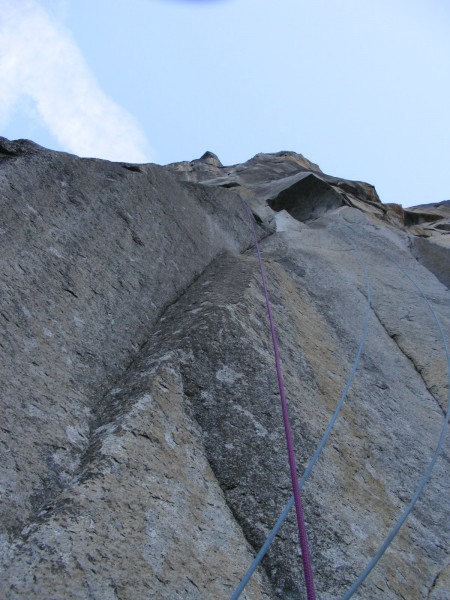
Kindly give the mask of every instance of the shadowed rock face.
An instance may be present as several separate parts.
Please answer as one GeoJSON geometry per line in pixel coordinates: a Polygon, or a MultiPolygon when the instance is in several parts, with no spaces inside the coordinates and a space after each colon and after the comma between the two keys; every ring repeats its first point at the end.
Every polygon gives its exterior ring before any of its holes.
{"type": "Polygon", "coordinates": [[[285,210],[297,220],[308,223],[317,219],[323,216],[327,213],[346,205],[343,195],[334,190],[331,186],[311,173],[306,176],[302,178],[296,183],[284,190],[275,198],[269,202],[270,207],[277,211],[281,210],[285,210]]]}
{"type": "Polygon", "coordinates": [[[450,289],[450,200],[438,203],[410,208],[405,212],[405,224],[416,234],[412,241],[414,255],[423,264],[445,285],[450,289]]]}
{"type": "MultiPolygon", "coordinates": [[[[251,234],[241,199],[248,201],[257,223],[272,300],[300,474],[308,463],[343,390],[360,342],[367,299],[365,268],[372,286],[371,317],[363,358],[336,426],[303,492],[318,596],[329,600],[341,597],[370,559],[410,499],[435,446],[447,404],[448,382],[444,346],[429,308],[406,274],[425,290],[445,332],[450,331],[448,261],[428,270],[421,244],[445,245],[446,229],[437,227],[427,239],[421,214],[435,214],[439,226],[446,217],[433,206],[404,211],[381,204],[372,185],[327,176],[301,155],[289,152],[256,156],[242,165],[225,167],[211,151],[194,161],[160,167],[89,160],[46,150],[28,141],[11,142],[0,137],[0,181],[2,244],[2,325],[1,550],[3,573],[0,588],[3,598],[188,599],[228,599],[290,496],[290,483],[269,331],[251,234]]],[[[449,446],[447,441],[432,477],[406,526],[362,587],[359,598],[425,598],[442,600],[449,588],[449,446]]],[[[304,598],[304,584],[297,548],[295,522],[292,514],[242,598],[304,598]]]]}

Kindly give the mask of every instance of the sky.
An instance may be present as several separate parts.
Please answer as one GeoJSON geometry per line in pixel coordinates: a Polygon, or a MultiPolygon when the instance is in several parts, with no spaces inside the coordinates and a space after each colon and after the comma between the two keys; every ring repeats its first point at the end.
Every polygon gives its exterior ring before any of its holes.
{"type": "Polygon", "coordinates": [[[439,0],[0,0],[0,135],[12,139],[26,138],[52,149],[111,160],[165,164],[200,157],[207,149],[216,153],[225,165],[240,163],[260,152],[297,151],[316,163],[328,174],[373,183],[383,202],[394,202],[409,206],[450,199],[450,1],[439,0]]]}

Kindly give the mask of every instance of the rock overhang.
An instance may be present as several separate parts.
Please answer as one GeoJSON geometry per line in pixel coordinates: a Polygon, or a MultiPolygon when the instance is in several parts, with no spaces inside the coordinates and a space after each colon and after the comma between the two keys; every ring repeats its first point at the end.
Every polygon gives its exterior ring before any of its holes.
{"type": "Polygon", "coordinates": [[[307,223],[315,220],[323,216],[327,213],[348,205],[344,194],[336,190],[335,188],[313,173],[306,173],[301,177],[292,185],[284,189],[274,198],[268,201],[269,206],[275,211],[286,210],[291,216],[300,221],[307,223]]]}

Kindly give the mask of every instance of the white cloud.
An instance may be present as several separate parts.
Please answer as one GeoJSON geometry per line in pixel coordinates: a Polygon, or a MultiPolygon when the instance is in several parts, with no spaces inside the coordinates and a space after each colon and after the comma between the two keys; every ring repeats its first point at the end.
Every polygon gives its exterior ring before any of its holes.
{"type": "Polygon", "coordinates": [[[125,110],[119,106],[103,92],[86,63],[70,32],[35,0],[0,0],[0,125],[8,121],[22,96],[27,95],[34,103],[39,116],[64,149],[79,155],[131,162],[146,162],[151,159],[148,142],[134,118],[125,110]]]}

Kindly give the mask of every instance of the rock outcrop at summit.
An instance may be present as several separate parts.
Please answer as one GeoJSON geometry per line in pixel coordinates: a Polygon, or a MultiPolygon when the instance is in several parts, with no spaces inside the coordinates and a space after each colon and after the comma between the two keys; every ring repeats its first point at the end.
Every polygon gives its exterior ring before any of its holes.
{"type": "MultiPolygon", "coordinates": [[[[241,200],[248,202],[257,224],[275,317],[300,475],[309,462],[344,389],[362,339],[369,278],[371,293],[369,330],[362,358],[341,414],[303,492],[318,598],[329,600],[341,597],[365,566],[408,503],[432,455],[447,409],[449,386],[445,348],[434,318],[416,285],[425,292],[447,335],[450,330],[449,202],[406,210],[382,203],[371,185],[324,175],[318,166],[296,153],[259,154],[245,164],[226,167],[211,151],[194,161],[163,166],[114,163],[49,151],[29,142],[0,139],[0,174],[2,262],[1,343],[2,347],[1,542],[2,575],[0,593],[3,598],[186,599],[228,600],[291,494],[271,344],[251,230],[241,200]]],[[[355,597],[367,599],[445,599],[450,585],[448,502],[450,495],[448,439],[430,480],[407,523],[355,597]]],[[[248,599],[302,598],[304,585],[292,514],[242,596],[248,599]]]]}

